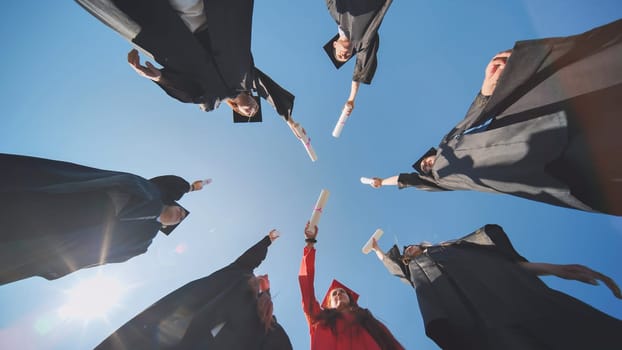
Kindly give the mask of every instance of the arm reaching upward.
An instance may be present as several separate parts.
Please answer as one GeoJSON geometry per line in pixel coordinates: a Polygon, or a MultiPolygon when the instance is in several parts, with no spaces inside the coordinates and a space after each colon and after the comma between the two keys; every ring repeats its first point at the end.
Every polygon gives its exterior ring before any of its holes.
{"type": "Polygon", "coordinates": [[[582,265],[576,264],[561,265],[557,264],[523,262],[519,262],[520,265],[527,270],[539,276],[544,275],[553,275],[564,279],[575,280],[594,285],[598,285],[599,280],[603,282],[612,292],[616,298],[622,299],[622,294],[620,289],[616,283],[609,277],[582,265]]]}

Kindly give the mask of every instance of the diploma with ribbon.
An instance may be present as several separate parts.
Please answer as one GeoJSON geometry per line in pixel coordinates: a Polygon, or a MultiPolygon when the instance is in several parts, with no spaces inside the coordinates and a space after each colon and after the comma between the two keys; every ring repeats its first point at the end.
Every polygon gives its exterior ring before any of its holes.
{"type": "Polygon", "coordinates": [[[346,122],[349,117],[348,110],[345,106],[337,122],[332,133],[332,137],[339,138],[340,135],[346,122]]]}
{"type": "Polygon", "coordinates": [[[312,161],[316,161],[317,160],[317,156],[311,144],[311,139],[306,133],[300,125],[301,124],[297,124],[294,129],[296,135],[302,143],[304,147],[312,161]]]}
{"type": "Polygon", "coordinates": [[[330,193],[327,189],[322,189],[319,197],[316,203],[310,219],[309,222],[309,227],[312,228],[318,225],[322,212],[330,193]]]}
{"type": "Polygon", "coordinates": [[[379,228],[372,235],[366,243],[362,248],[362,253],[367,254],[372,250],[373,240],[374,238],[377,242],[383,234],[383,230],[379,228]]]}

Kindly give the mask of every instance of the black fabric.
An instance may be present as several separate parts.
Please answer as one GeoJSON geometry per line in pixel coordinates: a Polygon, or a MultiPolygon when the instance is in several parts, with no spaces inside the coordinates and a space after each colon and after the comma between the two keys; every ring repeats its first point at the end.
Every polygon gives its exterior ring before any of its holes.
{"type": "Polygon", "coordinates": [[[190,191],[190,183],[184,179],[178,176],[172,175],[164,175],[149,179],[149,181],[155,184],[161,192],[161,196],[163,203],[168,204],[172,204],[176,201],[180,200],[184,194],[190,191]]]}
{"type": "Polygon", "coordinates": [[[271,241],[267,236],[246,251],[232,263],[208,276],[189,283],[167,295],[126,323],[96,347],[97,350],[110,349],[219,349],[227,350],[278,349],[291,350],[291,344],[284,330],[278,325],[270,332],[266,334],[257,314],[256,297],[249,285],[249,278],[253,277],[253,271],[265,258],[271,241]],[[211,333],[211,329],[223,322],[227,322],[214,338],[211,333]],[[263,344],[271,344],[275,347],[268,347],[263,344]]]}
{"type": "MultiPolygon", "coordinates": [[[[442,349],[480,349],[485,350],[512,349],[545,349],[549,350],[576,349],[595,349],[610,350],[617,349],[622,340],[622,321],[613,318],[570,296],[549,288],[536,276],[522,267],[519,262],[526,261],[514,248],[502,228],[497,225],[486,225],[473,233],[458,240],[431,247],[408,263],[410,283],[414,286],[427,333],[442,349]]],[[[398,260],[392,260],[392,264],[403,264],[398,260]]]]}
{"type": "Polygon", "coordinates": [[[273,105],[277,111],[285,120],[289,119],[293,105],[293,95],[276,84],[267,84],[262,88],[262,77],[270,79],[255,67],[251,51],[251,35],[254,0],[203,1],[207,22],[206,29],[193,33],[189,30],[167,0],[77,0],[75,1],[101,21],[153,56],[158,63],[162,65],[162,77],[156,84],[170,96],[182,102],[198,104],[203,111],[211,111],[218,107],[224,99],[236,97],[242,91],[257,91],[259,95],[273,105]],[[282,110],[289,110],[289,114],[285,114],[282,110]]]}
{"type": "Polygon", "coordinates": [[[146,179],[132,174],[97,169],[66,162],[8,154],[0,154],[0,194],[4,200],[0,203],[0,230],[0,285],[33,276],[55,279],[82,268],[113,262],[122,262],[145,252],[161,226],[155,219],[160,215],[163,205],[158,188],[146,179]]]}

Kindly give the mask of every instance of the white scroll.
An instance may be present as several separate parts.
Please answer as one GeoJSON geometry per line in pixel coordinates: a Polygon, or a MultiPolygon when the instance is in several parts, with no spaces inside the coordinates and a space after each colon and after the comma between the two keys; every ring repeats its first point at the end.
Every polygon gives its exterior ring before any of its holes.
{"type": "Polygon", "coordinates": [[[377,242],[383,234],[383,230],[379,228],[372,235],[362,248],[362,253],[367,254],[372,250],[373,240],[374,238],[377,242]]]}
{"type": "Polygon", "coordinates": [[[349,117],[348,113],[347,112],[347,108],[344,108],[338,120],[332,133],[332,137],[339,138],[340,135],[346,122],[349,117]]]}
{"type": "Polygon", "coordinates": [[[375,179],[365,177],[361,177],[360,180],[361,183],[364,184],[369,185],[373,184],[374,180],[375,179]]]}
{"type": "Polygon", "coordinates": [[[319,197],[316,203],[310,219],[309,222],[309,228],[312,229],[317,225],[318,225],[322,212],[330,193],[327,189],[322,189],[319,197]]]}
{"type": "Polygon", "coordinates": [[[202,185],[205,186],[210,184],[213,180],[210,178],[202,180],[202,185]]]}
{"type": "Polygon", "coordinates": [[[295,128],[296,132],[296,134],[300,136],[299,139],[302,143],[305,148],[305,149],[312,161],[316,161],[317,160],[317,156],[311,144],[311,140],[305,132],[304,132],[302,127],[301,127],[299,123],[295,128]]]}

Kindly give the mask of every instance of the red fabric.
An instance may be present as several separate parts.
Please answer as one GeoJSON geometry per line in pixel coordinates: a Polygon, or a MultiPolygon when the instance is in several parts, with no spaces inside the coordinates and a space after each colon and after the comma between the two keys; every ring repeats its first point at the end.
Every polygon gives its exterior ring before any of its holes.
{"type": "Polygon", "coordinates": [[[302,297],[302,306],[310,328],[311,346],[311,350],[349,350],[353,349],[360,350],[382,350],[368,332],[353,320],[351,315],[345,313],[343,318],[337,320],[336,325],[336,331],[335,335],[330,328],[314,322],[315,316],[319,314],[321,310],[320,306],[315,296],[314,287],[315,263],[315,249],[311,248],[305,247],[299,273],[299,281],[302,297]]]}
{"type": "Polygon", "coordinates": [[[343,284],[336,280],[334,278],[326,293],[320,305],[321,305],[322,308],[327,308],[325,307],[329,306],[330,300],[330,294],[333,289],[340,288],[346,291],[347,294],[351,301],[358,302],[359,297],[358,293],[355,292],[343,284]]]}

